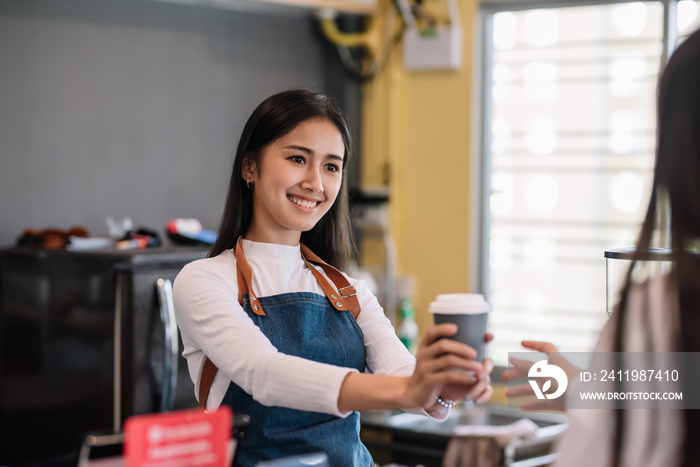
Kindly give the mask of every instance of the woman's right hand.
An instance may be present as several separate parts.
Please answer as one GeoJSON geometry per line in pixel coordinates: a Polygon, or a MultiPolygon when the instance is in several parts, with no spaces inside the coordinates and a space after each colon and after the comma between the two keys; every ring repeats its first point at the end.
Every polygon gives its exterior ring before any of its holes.
{"type": "Polygon", "coordinates": [[[442,339],[457,334],[457,325],[448,323],[431,326],[427,331],[416,352],[416,366],[413,375],[408,378],[405,390],[405,408],[420,407],[427,409],[435,407],[437,398],[443,388],[449,384],[451,388],[464,387],[464,394],[458,395],[457,399],[462,399],[468,397],[471,389],[479,380],[479,376],[486,372],[484,366],[473,359],[478,355],[474,349],[464,344],[451,339],[442,339]],[[474,372],[469,374],[456,371],[451,371],[452,367],[474,372]]]}

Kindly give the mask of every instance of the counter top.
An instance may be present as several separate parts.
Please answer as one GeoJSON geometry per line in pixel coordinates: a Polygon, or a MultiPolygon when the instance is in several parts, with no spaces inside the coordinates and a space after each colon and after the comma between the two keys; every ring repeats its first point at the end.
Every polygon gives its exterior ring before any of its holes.
{"type": "Polygon", "coordinates": [[[538,427],[533,437],[525,440],[516,438],[503,449],[504,466],[514,462],[544,456],[550,454],[553,442],[567,427],[566,418],[563,414],[544,412],[526,412],[501,406],[487,405],[476,407],[457,406],[453,409],[447,420],[439,422],[424,416],[389,410],[369,411],[361,413],[361,437],[379,464],[394,463],[410,465],[441,466],[445,451],[455,429],[462,426],[483,427],[485,432],[494,427],[504,427],[524,419],[531,420],[538,427]]]}

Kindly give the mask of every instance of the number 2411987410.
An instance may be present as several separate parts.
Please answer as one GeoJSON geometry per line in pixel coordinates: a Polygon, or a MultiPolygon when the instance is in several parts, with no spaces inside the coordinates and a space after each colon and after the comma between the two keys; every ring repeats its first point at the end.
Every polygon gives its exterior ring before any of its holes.
{"type": "Polygon", "coordinates": [[[679,380],[679,374],[677,370],[600,370],[600,380],[595,373],[585,372],[581,372],[581,380],[584,381],[598,380],[602,382],[612,381],[633,382],[658,381],[675,382],[679,380]]]}

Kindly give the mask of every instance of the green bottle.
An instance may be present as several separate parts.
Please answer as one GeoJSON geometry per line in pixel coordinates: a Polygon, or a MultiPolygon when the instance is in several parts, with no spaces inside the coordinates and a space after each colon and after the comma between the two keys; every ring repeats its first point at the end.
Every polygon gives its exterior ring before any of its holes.
{"type": "Polygon", "coordinates": [[[418,332],[418,327],[414,319],[415,315],[412,303],[410,297],[405,297],[402,301],[400,311],[401,324],[398,330],[398,336],[401,341],[411,353],[415,354],[416,350],[416,344],[418,332]]]}

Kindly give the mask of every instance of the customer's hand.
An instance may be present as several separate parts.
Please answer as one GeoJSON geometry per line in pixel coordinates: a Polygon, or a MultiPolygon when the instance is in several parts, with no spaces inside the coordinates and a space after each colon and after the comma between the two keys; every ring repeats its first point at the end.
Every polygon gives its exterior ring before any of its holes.
{"type": "Polygon", "coordinates": [[[405,391],[406,408],[411,407],[435,408],[437,396],[441,394],[444,399],[456,400],[467,397],[471,394],[476,394],[479,398],[486,391],[490,381],[486,379],[492,368],[492,362],[488,368],[473,359],[477,356],[476,350],[462,343],[449,339],[442,339],[457,334],[457,325],[446,323],[433,326],[429,328],[419,345],[416,354],[416,367],[412,376],[408,379],[405,391]],[[467,372],[451,371],[452,367],[466,371],[467,372]],[[442,392],[449,388],[450,396],[442,392]]]}
{"type": "MultiPolygon", "coordinates": [[[[536,341],[522,341],[521,345],[527,349],[538,351],[546,354],[548,358],[548,362],[561,368],[566,374],[570,382],[579,376],[581,370],[562,357],[557,348],[552,344],[548,342],[536,341]]],[[[527,378],[529,370],[534,363],[530,361],[512,358],[510,362],[513,366],[504,371],[503,376],[504,380],[511,382],[520,379],[527,378]]],[[[565,397],[560,397],[556,399],[548,399],[529,401],[521,403],[520,407],[525,410],[565,410],[565,397]]],[[[530,397],[534,396],[534,392],[529,383],[511,386],[510,383],[506,394],[508,398],[524,397],[526,396],[530,397]]],[[[553,381],[553,390],[556,390],[556,381],[553,381]]]]}

